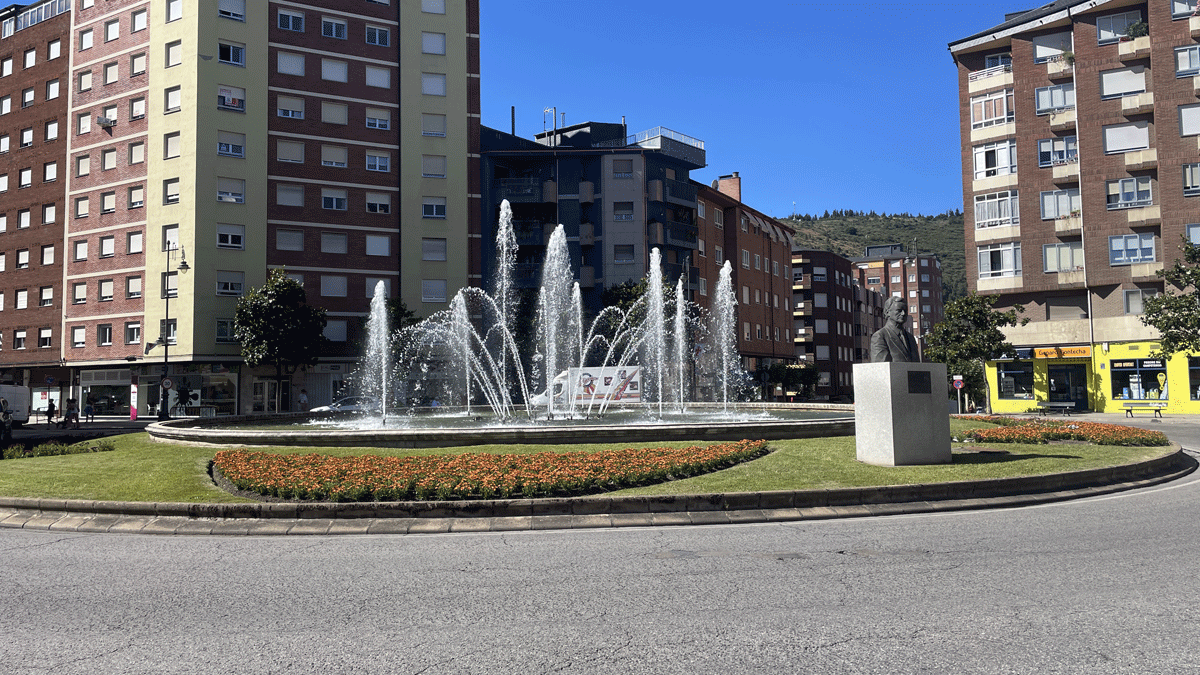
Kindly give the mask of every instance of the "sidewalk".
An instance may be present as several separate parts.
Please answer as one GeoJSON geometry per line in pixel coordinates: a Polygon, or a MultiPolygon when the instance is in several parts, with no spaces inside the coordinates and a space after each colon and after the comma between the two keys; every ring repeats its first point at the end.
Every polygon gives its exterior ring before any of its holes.
{"type": "Polygon", "coordinates": [[[151,417],[141,418],[132,422],[127,416],[95,416],[94,421],[89,423],[81,421],[78,429],[59,429],[56,425],[42,421],[38,423],[24,423],[21,428],[12,430],[14,442],[30,445],[51,441],[56,441],[68,444],[80,441],[142,431],[149,424],[157,420],[151,417]]]}

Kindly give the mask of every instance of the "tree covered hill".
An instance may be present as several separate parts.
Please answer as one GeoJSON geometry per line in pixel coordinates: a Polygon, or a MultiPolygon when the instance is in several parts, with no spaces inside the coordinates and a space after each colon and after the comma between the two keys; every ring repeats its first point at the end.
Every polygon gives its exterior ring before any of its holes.
{"type": "Polygon", "coordinates": [[[949,211],[935,216],[902,214],[878,214],[873,211],[868,213],[851,210],[837,210],[819,215],[795,214],[787,218],[797,231],[793,241],[800,247],[831,251],[847,257],[861,257],[866,246],[902,243],[908,252],[936,254],[942,264],[944,302],[966,295],[967,289],[965,274],[964,223],[961,211],[949,211]]]}

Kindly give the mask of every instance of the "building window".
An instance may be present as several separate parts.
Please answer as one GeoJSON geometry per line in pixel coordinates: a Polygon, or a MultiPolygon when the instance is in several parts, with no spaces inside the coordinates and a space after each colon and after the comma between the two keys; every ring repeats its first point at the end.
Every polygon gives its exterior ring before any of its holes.
{"type": "MultiPolygon", "coordinates": [[[[180,144],[181,136],[180,132],[175,132],[164,135],[164,159],[170,159],[179,157],[181,150],[180,144]]],[[[115,158],[115,151],[106,151],[112,153],[115,158]]]]}
{"type": "Polygon", "coordinates": [[[183,0],[167,0],[167,5],[166,22],[171,22],[182,18],[183,0]]]}
{"type": "Polygon", "coordinates": [[[390,237],[382,235],[371,235],[367,234],[365,244],[365,254],[368,256],[390,256],[390,237]]]}
{"type": "Polygon", "coordinates": [[[421,283],[422,302],[433,303],[445,303],[447,296],[447,281],[443,279],[424,279],[421,283]]]}
{"type": "Polygon", "coordinates": [[[342,233],[321,233],[321,253],[344,254],[348,254],[348,238],[346,234],[342,233]]]}
{"type": "Polygon", "coordinates": [[[1075,93],[1073,84],[1066,84],[1037,88],[1035,91],[1036,113],[1040,115],[1075,107],[1075,93]]]}
{"type": "Polygon", "coordinates": [[[714,263],[719,266],[724,264],[723,247],[719,246],[714,246],[713,251],[714,263]]]}
{"type": "Polygon", "coordinates": [[[100,238],[100,250],[99,252],[100,258],[104,258],[113,257],[115,254],[115,236],[105,236],[100,238]]]}
{"type": "Polygon", "coordinates": [[[446,74],[422,73],[422,94],[436,96],[446,96],[446,74]]]}
{"type": "Polygon", "coordinates": [[[131,299],[142,298],[142,279],[140,276],[126,277],[126,298],[131,299]]]}
{"type": "Polygon", "coordinates": [[[437,155],[422,155],[422,176],[430,178],[445,178],[447,174],[447,161],[445,156],[437,155]]]}
{"type": "Polygon", "coordinates": [[[119,68],[118,64],[114,62],[114,63],[105,64],[103,68],[104,81],[105,85],[115,83],[119,78],[119,68]]]}
{"type": "Polygon", "coordinates": [[[1118,98],[1125,95],[1141,93],[1146,90],[1145,81],[1145,67],[1141,65],[1110,70],[1101,72],[1101,99],[1118,98]]]}
{"type": "Polygon", "coordinates": [[[276,195],[276,201],[277,205],[302,207],[304,204],[304,187],[301,185],[285,184],[277,184],[276,195]]]}
{"type": "Polygon", "coordinates": [[[180,199],[180,180],[176,178],[164,180],[163,185],[164,204],[170,205],[179,203],[180,199]]]}
{"type": "Polygon", "coordinates": [[[1183,190],[1185,195],[1190,196],[1200,195],[1200,163],[1183,164],[1183,190]]]}
{"type": "Polygon", "coordinates": [[[48,307],[53,305],[53,286],[44,286],[39,289],[40,296],[39,299],[39,306],[44,307],[48,307]]]}
{"type": "Polygon", "coordinates": [[[1148,124],[1145,120],[1131,123],[1105,126],[1102,129],[1105,154],[1114,154],[1149,148],[1148,124]]]}
{"type": "Polygon", "coordinates": [[[1176,65],[1176,73],[1177,77],[1189,77],[1200,73],[1200,46],[1192,45],[1175,49],[1176,65]]]}
{"type": "Polygon", "coordinates": [[[304,15],[301,13],[283,10],[278,10],[278,20],[277,24],[280,29],[298,32],[304,32],[304,15]]]}
{"type": "Polygon", "coordinates": [[[287,251],[304,251],[304,240],[302,231],[283,230],[276,230],[276,249],[287,251]]]}
{"type": "Polygon", "coordinates": [[[219,0],[218,5],[218,15],[222,17],[238,21],[245,21],[245,0],[219,0]]]}
{"type": "Polygon", "coordinates": [[[742,248],[741,255],[741,264],[742,268],[746,269],[750,269],[750,255],[748,250],[742,248]]]}
{"type": "Polygon", "coordinates": [[[347,166],[348,158],[348,149],[344,146],[323,145],[321,148],[321,166],[344,168],[347,166]]]}
{"type": "Polygon", "coordinates": [[[1081,205],[1079,190],[1075,189],[1040,192],[1041,216],[1043,220],[1047,220],[1072,216],[1080,211],[1081,205]]]}
{"type": "Polygon", "coordinates": [[[89,215],[89,197],[80,197],[75,199],[75,218],[83,218],[89,215]]]}
{"type": "Polygon", "coordinates": [[[164,66],[168,68],[181,64],[182,60],[182,45],[181,41],[174,41],[166,44],[165,49],[165,62],[164,66]]]}
{"type": "Polygon", "coordinates": [[[143,9],[142,10],[134,11],[131,15],[131,32],[137,32],[144,30],[148,27],[148,15],[147,10],[143,9]]]}
{"type": "Polygon", "coordinates": [[[305,56],[301,54],[279,51],[277,54],[277,73],[300,76],[305,75],[305,56]]]}
{"type": "Polygon", "coordinates": [[[443,33],[427,32],[422,32],[422,53],[427,54],[435,54],[442,55],[446,54],[446,35],[443,33]]]}
{"type": "Polygon", "coordinates": [[[336,275],[321,275],[321,291],[320,293],[322,297],[347,297],[347,277],[336,275]]]}
{"type": "Polygon", "coordinates": [[[141,341],[141,329],[140,322],[130,322],[125,324],[125,329],[124,331],[126,344],[139,344],[141,341]]]}
{"type": "Polygon", "coordinates": [[[1152,262],[1156,260],[1153,234],[1149,232],[1110,236],[1109,241],[1110,265],[1115,266],[1126,265],[1138,263],[1152,262]]]}
{"type": "Polygon", "coordinates": [[[630,264],[634,263],[635,247],[630,243],[625,245],[614,245],[614,264],[630,264]]]}
{"type": "Polygon", "coordinates": [[[140,232],[131,232],[127,234],[127,253],[132,254],[143,253],[143,233],[139,231],[140,232]]]}
{"type": "Polygon", "coordinates": [[[1005,243],[978,247],[978,269],[979,278],[1006,277],[1021,276],[1021,251],[1020,242],[1005,243]]]}
{"type": "Polygon", "coordinates": [[[323,101],[321,105],[322,111],[322,121],[328,123],[344,125],[348,124],[348,106],[345,104],[341,104],[323,101]]]}
{"type": "Polygon", "coordinates": [[[371,213],[386,214],[390,213],[390,207],[391,199],[389,194],[368,192],[366,195],[366,212],[371,213]]]}
{"type": "Polygon", "coordinates": [[[983,128],[1015,121],[1014,94],[1014,89],[1005,89],[971,98],[972,128],[983,128]]]}
{"type": "Polygon", "coordinates": [[[245,112],[245,89],[223,85],[218,85],[218,108],[221,109],[241,112],[245,112]]]}
{"type": "Polygon", "coordinates": [[[1112,382],[1112,396],[1114,400],[1127,399],[1153,399],[1166,398],[1166,392],[1159,392],[1160,380],[1165,384],[1167,375],[1164,361],[1160,359],[1126,359],[1109,361],[1109,369],[1112,382]]]}
{"type": "Polygon", "coordinates": [[[280,96],[277,99],[277,115],[280,117],[286,117],[296,119],[304,119],[304,100],[299,98],[280,96]]]}
{"type": "Polygon", "coordinates": [[[366,28],[366,43],[379,46],[389,46],[390,42],[390,37],[388,29],[381,27],[368,25],[366,28]]]}
{"type": "Polygon", "coordinates": [[[53,224],[56,220],[56,204],[44,204],[42,211],[43,214],[42,219],[42,224],[53,224]]]}
{"type": "Polygon", "coordinates": [[[1097,17],[1096,21],[1098,40],[1098,44],[1107,44],[1119,41],[1121,37],[1127,36],[1128,26],[1141,21],[1141,11],[1131,11],[1117,14],[1097,17]]]}
{"type": "Polygon", "coordinates": [[[999,399],[1008,399],[1032,400],[1034,396],[1034,366],[1032,362],[1013,361],[1009,362],[1002,361],[997,363],[997,370],[999,382],[999,399]]]}
{"type": "Polygon", "coordinates": [[[373,66],[365,66],[365,85],[380,88],[391,88],[390,77],[391,72],[389,68],[373,66]]]}
{"type": "Polygon", "coordinates": [[[52,329],[48,328],[39,329],[39,348],[52,348],[52,329]]]}
{"type": "Polygon", "coordinates": [[[245,225],[217,223],[217,240],[216,244],[218,248],[244,250],[244,245],[245,225]]]}
{"type": "Polygon", "coordinates": [[[216,273],[216,295],[221,296],[241,296],[243,293],[244,281],[244,272],[238,271],[224,271],[218,270],[216,273]]]}
{"type": "Polygon", "coordinates": [[[347,25],[345,21],[326,17],[322,17],[322,36],[325,37],[340,39],[347,39],[347,25]]]}
{"type": "MultiPolygon", "coordinates": [[[[366,116],[365,123],[367,128],[386,130],[390,128],[391,113],[387,109],[367,107],[366,110],[366,116]]],[[[443,131],[441,135],[444,136],[444,131],[445,115],[432,115],[422,113],[422,131],[423,135],[438,135],[427,132],[428,117],[440,117],[442,121],[442,125],[443,131]]]]}
{"type": "Polygon", "coordinates": [[[234,319],[216,319],[216,342],[223,344],[236,343],[237,339],[234,330],[234,319]]]}
{"type": "Polygon", "coordinates": [[[344,189],[338,189],[322,188],[322,209],[347,211],[347,191],[344,189]]]}
{"type": "Polygon", "coordinates": [[[613,202],[613,221],[632,221],[634,216],[634,207],[633,202],[613,202]]]}
{"type": "Polygon", "coordinates": [[[422,238],[422,261],[447,261],[447,240],[444,238],[422,238]]]}
{"type": "Polygon", "coordinates": [[[52,60],[61,56],[61,39],[56,39],[49,42],[47,46],[47,53],[48,51],[47,59],[52,60]]]}
{"type": "Polygon", "coordinates": [[[1145,299],[1156,296],[1159,293],[1154,289],[1134,289],[1124,291],[1124,302],[1125,314],[1130,315],[1139,315],[1144,313],[1144,303],[1145,299]]]}
{"type": "Polygon", "coordinates": [[[1068,163],[1076,161],[1078,152],[1077,145],[1077,136],[1067,136],[1067,137],[1044,139],[1038,141],[1038,149],[1039,167],[1046,167],[1068,163]]]}
{"type": "Polygon", "coordinates": [[[1062,242],[1043,246],[1044,273],[1068,272],[1083,269],[1084,260],[1081,240],[1073,242],[1062,242]]]}
{"type": "Polygon", "coordinates": [[[1150,177],[1145,176],[1130,178],[1125,178],[1107,182],[1107,208],[1111,210],[1145,206],[1153,203],[1150,177]]]}
{"type": "Polygon", "coordinates": [[[33,142],[33,129],[31,128],[21,129],[20,136],[20,147],[23,148],[32,146],[33,142]]]}
{"type": "MultiPolygon", "coordinates": [[[[1187,240],[1193,244],[1200,245],[1200,224],[1189,224],[1185,226],[1187,240]]],[[[3,228],[0,228],[1,232],[3,228]]]]}
{"type": "Polygon", "coordinates": [[[441,14],[445,14],[445,0],[421,0],[422,13],[441,14]]]}
{"type": "Polygon", "coordinates": [[[217,177],[217,201],[229,203],[244,203],[245,199],[245,180],[232,178],[217,177]]]}
{"type": "Polygon", "coordinates": [[[92,29],[84,29],[79,35],[79,51],[86,50],[92,48],[94,41],[94,33],[92,29]]]}
{"type": "Polygon", "coordinates": [[[422,202],[422,218],[442,219],[446,218],[446,208],[447,200],[443,197],[423,197],[422,202]]]}
{"type": "Polygon", "coordinates": [[[322,58],[321,63],[321,75],[322,79],[327,81],[348,82],[348,66],[347,62],[333,59],[322,58]]]}
{"type": "Polygon", "coordinates": [[[131,55],[130,64],[130,72],[131,76],[134,76],[142,74],[146,71],[146,55],[142,53],[131,55]]]}
{"type": "Polygon", "coordinates": [[[73,304],[85,304],[87,295],[87,287],[86,283],[75,283],[73,286],[72,300],[73,304]]]}
{"type": "Polygon", "coordinates": [[[179,248],[179,226],[175,224],[163,226],[162,231],[162,251],[167,251],[174,250],[179,248]]]}
{"type": "Polygon", "coordinates": [[[218,142],[217,151],[219,155],[241,158],[245,157],[245,134],[225,131],[218,131],[218,142]]]}
{"type": "Polygon", "coordinates": [[[143,97],[132,98],[130,102],[130,120],[138,120],[144,118],[146,113],[145,102],[145,98],[143,97]]]}
{"type": "Polygon", "coordinates": [[[347,342],[347,320],[329,320],[326,324],[323,334],[326,339],[332,342],[347,342]]]}
{"type": "Polygon", "coordinates": [[[974,204],[974,212],[975,228],[980,229],[1001,226],[1019,225],[1019,208],[1018,191],[1012,190],[976,196],[974,204]]]}
{"type": "Polygon", "coordinates": [[[974,165],[974,179],[980,179],[995,176],[1016,173],[1017,169],[1017,156],[1015,139],[1002,141],[973,147],[974,165]]]}
{"type": "Polygon", "coordinates": [[[112,279],[107,279],[105,280],[101,280],[98,284],[99,302],[111,302],[114,297],[114,283],[112,279]]]}
{"type": "Polygon", "coordinates": [[[390,169],[390,154],[379,153],[368,150],[366,153],[366,169],[370,171],[383,172],[388,172],[390,169]]]}

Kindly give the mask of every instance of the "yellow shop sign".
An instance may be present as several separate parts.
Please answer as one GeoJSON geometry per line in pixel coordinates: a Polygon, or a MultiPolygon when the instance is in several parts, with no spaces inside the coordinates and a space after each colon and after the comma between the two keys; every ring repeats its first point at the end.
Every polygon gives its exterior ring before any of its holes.
{"type": "Polygon", "coordinates": [[[1038,348],[1034,348],[1034,354],[1035,358],[1047,359],[1070,358],[1085,358],[1091,356],[1091,345],[1087,346],[1073,346],[1038,348]]]}

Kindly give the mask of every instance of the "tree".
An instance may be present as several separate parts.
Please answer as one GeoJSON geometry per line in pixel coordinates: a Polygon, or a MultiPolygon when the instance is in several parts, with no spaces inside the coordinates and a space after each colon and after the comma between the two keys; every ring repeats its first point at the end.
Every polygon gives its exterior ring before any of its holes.
{"type": "Polygon", "coordinates": [[[327,341],[323,334],[326,324],[325,309],[307,305],[305,290],[298,282],[287,277],[281,268],[270,271],[265,285],[253,289],[239,300],[235,311],[234,336],[242,344],[242,355],[249,367],[264,365],[274,366],[277,381],[283,382],[285,373],[290,377],[300,365],[315,365],[327,341]]]}
{"type": "Polygon", "coordinates": [[[408,309],[403,300],[398,297],[391,297],[387,299],[386,308],[390,330],[394,332],[416,324],[419,320],[414,312],[408,309]]]}
{"type": "Polygon", "coordinates": [[[1159,277],[1165,279],[1167,292],[1145,299],[1143,305],[1142,324],[1158,329],[1160,336],[1160,347],[1151,355],[1168,358],[1177,352],[1200,352],[1200,247],[1183,237],[1183,259],[1175,261],[1171,267],[1157,272],[1159,277]]]}
{"type": "Polygon", "coordinates": [[[1005,313],[992,308],[998,296],[982,296],[972,293],[967,296],[950,301],[945,306],[943,319],[926,338],[925,361],[946,363],[949,375],[963,375],[965,384],[969,391],[981,391],[990,411],[990,392],[984,372],[985,362],[1005,357],[1016,357],[1016,350],[1007,340],[1001,328],[1027,325],[1029,318],[1017,318],[1025,311],[1022,305],[1016,305],[1005,313]]]}
{"type": "Polygon", "coordinates": [[[815,364],[808,364],[800,365],[781,362],[775,362],[766,369],[768,384],[779,384],[785,392],[795,391],[799,397],[804,398],[811,394],[819,380],[819,373],[815,364]]]}

